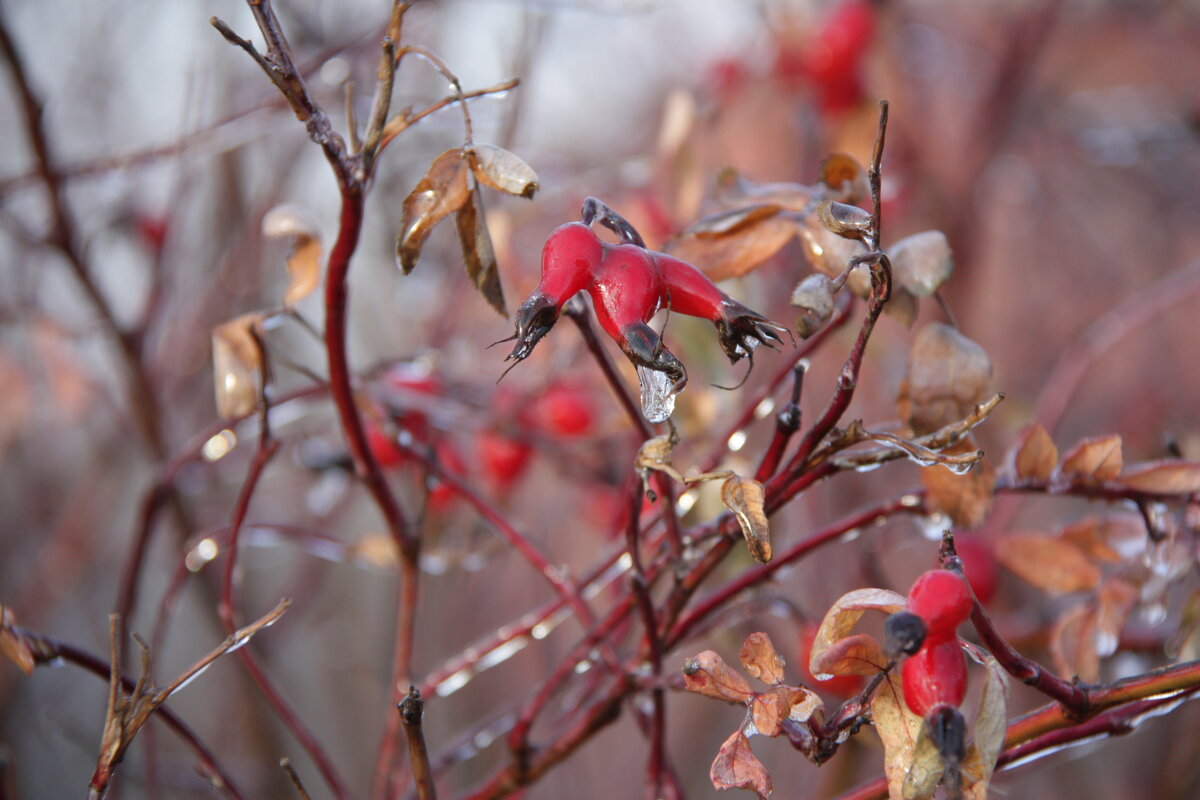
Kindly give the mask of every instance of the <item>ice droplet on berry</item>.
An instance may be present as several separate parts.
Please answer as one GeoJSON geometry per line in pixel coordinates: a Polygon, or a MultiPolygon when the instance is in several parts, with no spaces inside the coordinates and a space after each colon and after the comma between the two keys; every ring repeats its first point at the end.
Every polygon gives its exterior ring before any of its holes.
{"type": "Polygon", "coordinates": [[[675,393],[672,387],[673,382],[666,372],[649,369],[640,365],[637,368],[640,387],[640,393],[643,415],[651,423],[660,423],[666,421],[673,412],[675,404],[675,393]]]}

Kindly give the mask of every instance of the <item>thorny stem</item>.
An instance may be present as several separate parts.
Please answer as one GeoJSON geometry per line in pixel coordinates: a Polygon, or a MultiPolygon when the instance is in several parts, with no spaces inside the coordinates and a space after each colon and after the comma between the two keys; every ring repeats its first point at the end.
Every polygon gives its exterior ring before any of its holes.
{"type": "Polygon", "coordinates": [[[412,770],[419,800],[436,800],[436,792],[422,727],[424,703],[418,691],[410,686],[407,694],[398,704],[397,708],[405,731],[412,770]]]}

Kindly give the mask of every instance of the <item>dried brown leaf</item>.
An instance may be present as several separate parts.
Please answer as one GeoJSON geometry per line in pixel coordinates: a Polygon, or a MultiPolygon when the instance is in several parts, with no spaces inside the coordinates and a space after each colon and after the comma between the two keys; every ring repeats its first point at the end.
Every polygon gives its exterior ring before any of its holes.
{"type": "Polygon", "coordinates": [[[827,680],[833,674],[822,671],[825,653],[837,642],[845,638],[867,610],[877,610],[890,614],[905,608],[908,601],[901,595],[886,589],[868,588],[851,591],[839,598],[827,612],[815,636],[811,650],[809,667],[812,674],[818,680],[827,680]]]}
{"type": "Polygon", "coordinates": [[[1007,674],[993,656],[984,649],[969,644],[964,647],[973,659],[984,666],[987,672],[978,714],[972,727],[975,739],[967,749],[961,769],[964,780],[964,800],[986,800],[988,786],[998,758],[1003,749],[1007,728],[1007,713],[1009,698],[1009,687],[1007,674]]]}
{"type": "Polygon", "coordinates": [[[802,184],[781,182],[761,184],[745,179],[735,169],[727,168],[718,173],[716,185],[716,194],[719,201],[728,207],[752,205],[777,205],[784,209],[798,213],[806,210],[816,195],[814,188],[802,184]]]}
{"type": "Polygon", "coordinates": [[[468,178],[469,166],[461,148],[454,148],[441,153],[431,164],[429,169],[405,200],[403,220],[396,239],[396,253],[398,261],[404,274],[410,273],[415,266],[426,238],[438,222],[456,211],[466,203],[471,193],[468,178]]]}
{"type": "Polygon", "coordinates": [[[1135,464],[1115,478],[1115,482],[1125,487],[1136,491],[1157,494],[1189,494],[1200,492],[1200,462],[1169,459],[1152,462],[1135,464]]]}
{"type": "Polygon", "coordinates": [[[1023,430],[1013,451],[1013,468],[1018,479],[1048,480],[1058,462],[1058,450],[1045,428],[1040,424],[1035,424],[1023,430]]]}
{"type": "Polygon", "coordinates": [[[929,734],[927,726],[922,725],[901,789],[902,800],[925,800],[932,798],[945,771],[944,760],[929,734]]]}
{"type": "Polygon", "coordinates": [[[1123,465],[1121,438],[1118,434],[1081,440],[1062,457],[1060,468],[1061,473],[1076,475],[1082,478],[1098,481],[1104,481],[1114,478],[1121,472],[1123,465]]]}
{"type": "MultiPolygon", "coordinates": [[[[904,800],[904,787],[917,752],[917,748],[924,726],[923,720],[909,709],[905,701],[899,674],[889,673],[881,682],[871,700],[871,709],[874,727],[884,746],[884,765],[890,800],[904,800]]],[[[912,785],[916,788],[924,783],[914,778],[912,785]]],[[[935,787],[938,772],[929,791],[935,787]]]]}
{"type": "Polygon", "coordinates": [[[893,270],[893,277],[900,286],[918,297],[930,297],[951,277],[953,270],[953,259],[948,241],[941,231],[932,230],[911,235],[897,242],[887,250],[893,270]]]}
{"type": "Polygon", "coordinates": [[[763,205],[727,212],[700,220],[666,245],[666,251],[678,258],[694,265],[714,282],[746,274],[764,263],[785,246],[797,233],[796,223],[789,216],[778,214],[779,206],[763,205]]]}
{"type": "Polygon", "coordinates": [[[769,685],[776,685],[782,683],[784,677],[783,672],[784,660],[777,652],[768,635],[764,632],[756,632],[750,634],[745,641],[739,654],[743,666],[749,675],[769,685]]]}
{"type": "Polygon", "coordinates": [[[859,239],[870,230],[872,219],[871,213],[857,206],[838,202],[827,198],[819,203],[816,210],[817,217],[825,229],[841,237],[855,240],[859,239]]]}
{"type": "Polygon", "coordinates": [[[966,417],[977,404],[989,396],[992,370],[990,359],[981,346],[964,336],[951,326],[940,323],[930,323],[915,336],[909,356],[908,371],[897,404],[900,415],[918,435],[926,434],[966,417]]]}
{"type": "Polygon", "coordinates": [[[814,675],[819,667],[820,674],[839,675],[873,675],[886,668],[888,660],[879,643],[868,634],[862,633],[848,636],[836,641],[820,654],[820,664],[812,665],[814,675]]]}
{"type": "Polygon", "coordinates": [[[1062,594],[1092,589],[1099,584],[1101,576],[1100,570],[1080,549],[1070,542],[1040,534],[1014,533],[1005,536],[998,542],[996,550],[997,559],[1006,567],[1030,584],[1051,594],[1062,594]]]}
{"type": "Polygon", "coordinates": [[[1118,527],[1124,525],[1133,527],[1139,539],[1145,539],[1144,526],[1140,517],[1126,516],[1123,521],[1109,520],[1107,518],[1093,515],[1064,526],[1059,532],[1059,537],[1073,544],[1092,560],[1110,563],[1120,563],[1124,560],[1120,552],[1114,548],[1109,536],[1118,527]]]}
{"type": "Polygon", "coordinates": [[[734,475],[723,481],[721,495],[722,503],[736,516],[751,554],[760,563],[768,563],[772,557],[772,549],[769,534],[769,523],[764,511],[765,494],[762,484],[753,479],[734,475]]]}
{"type": "Polygon", "coordinates": [[[772,793],[773,787],[770,777],[765,768],[752,752],[747,737],[739,730],[731,736],[722,744],[710,769],[710,778],[715,788],[722,789],[741,788],[756,792],[764,800],[772,793]]]}
{"type": "Polygon", "coordinates": [[[709,650],[685,661],[683,672],[687,690],[729,702],[744,703],[751,697],[753,693],[749,684],[742,675],[731,667],[714,651],[709,650]]]}
{"type": "Polygon", "coordinates": [[[235,318],[215,327],[212,334],[214,382],[217,412],[222,419],[233,419],[252,413],[258,406],[264,380],[265,360],[258,331],[263,318],[261,312],[253,312],[235,318]]]}
{"type": "Polygon", "coordinates": [[[286,204],[274,207],[264,217],[262,223],[262,234],[269,238],[287,238],[292,240],[292,248],[286,260],[289,277],[289,283],[284,295],[284,306],[290,308],[313,292],[320,284],[322,248],[316,225],[304,210],[292,205],[286,204]]]}
{"type": "MultiPolygon", "coordinates": [[[[986,459],[982,459],[965,474],[959,475],[946,468],[935,466],[922,469],[920,475],[921,482],[926,491],[926,504],[932,510],[947,515],[956,527],[968,529],[976,528],[983,522],[991,505],[995,480],[995,470],[986,459]]],[[[941,451],[946,454],[958,454],[976,452],[975,443],[969,438],[941,451]]]]}
{"type": "Polygon", "coordinates": [[[468,152],[475,177],[482,184],[492,189],[528,199],[533,197],[535,193],[540,187],[536,173],[528,164],[512,152],[496,145],[475,143],[468,152]]]}
{"type": "MultiPolygon", "coordinates": [[[[915,321],[919,310],[917,297],[903,287],[894,287],[888,301],[884,308],[885,313],[906,328],[910,328],[915,321]]],[[[854,274],[860,274],[857,270],[854,274]]]]}
{"type": "Polygon", "coordinates": [[[506,305],[499,276],[497,259],[485,219],[481,195],[477,186],[455,215],[465,269],[474,286],[494,309],[503,316],[507,317],[506,305]]]}
{"type": "Polygon", "coordinates": [[[1051,630],[1049,648],[1056,670],[1060,676],[1069,679],[1077,676],[1085,682],[1096,682],[1099,677],[1099,656],[1095,645],[1094,626],[1094,615],[1086,605],[1079,605],[1064,611],[1051,630]]]}
{"type": "Polygon", "coordinates": [[[767,692],[755,694],[750,703],[750,711],[751,719],[758,733],[771,737],[779,735],[783,721],[789,717],[794,705],[803,704],[811,693],[801,687],[777,686],[767,692]]]}
{"type": "Polygon", "coordinates": [[[36,664],[35,656],[28,642],[13,630],[16,624],[14,616],[8,607],[0,605],[0,655],[6,658],[15,664],[27,675],[31,674],[36,664]]]}
{"type": "MultiPolygon", "coordinates": [[[[830,277],[836,277],[846,270],[852,258],[867,252],[866,247],[860,242],[843,238],[827,230],[820,224],[815,215],[810,215],[799,228],[800,241],[807,260],[813,269],[830,277]]],[[[870,279],[865,267],[852,271],[847,281],[847,286],[857,295],[866,296],[870,289],[870,279]]]]}

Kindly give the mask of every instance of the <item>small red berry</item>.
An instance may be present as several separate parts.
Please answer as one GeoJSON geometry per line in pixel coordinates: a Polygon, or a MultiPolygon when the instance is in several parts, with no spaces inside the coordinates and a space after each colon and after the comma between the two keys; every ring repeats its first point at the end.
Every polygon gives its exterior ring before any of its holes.
{"type": "Polygon", "coordinates": [[[518,479],[528,465],[532,452],[529,446],[494,431],[483,431],[477,439],[478,455],[487,475],[500,487],[506,488],[518,479]]]}
{"type": "Polygon", "coordinates": [[[382,429],[371,423],[367,423],[365,432],[368,446],[377,463],[383,468],[388,469],[397,467],[405,462],[406,456],[390,435],[382,429]]]}
{"type": "Polygon", "coordinates": [[[934,640],[954,637],[957,628],[970,614],[973,604],[970,588],[960,574],[947,570],[932,570],[923,574],[913,583],[908,596],[908,609],[923,619],[927,629],[927,639],[934,640]]]}
{"type": "Polygon", "coordinates": [[[902,667],[902,683],[906,703],[912,712],[924,718],[937,707],[947,705],[956,707],[960,705],[965,695],[967,684],[967,666],[965,657],[956,638],[927,642],[921,650],[904,661],[902,667]]]}
{"type": "Polygon", "coordinates": [[[543,429],[551,434],[564,437],[574,437],[586,434],[591,428],[595,417],[591,397],[581,386],[565,383],[558,383],[548,387],[534,402],[534,417],[543,429]]]}

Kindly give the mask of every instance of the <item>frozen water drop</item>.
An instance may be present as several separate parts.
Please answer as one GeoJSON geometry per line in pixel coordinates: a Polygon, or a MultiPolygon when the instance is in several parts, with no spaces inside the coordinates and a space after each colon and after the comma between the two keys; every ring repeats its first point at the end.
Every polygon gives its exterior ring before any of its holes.
{"type": "Polygon", "coordinates": [[[1110,631],[1104,630],[1097,630],[1093,635],[1094,645],[1097,655],[1103,658],[1111,655],[1116,651],[1118,644],[1118,637],[1110,631]]]}
{"type": "Polygon", "coordinates": [[[936,541],[941,540],[943,534],[950,525],[948,519],[940,513],[936,513],[925,517],[918,516],[913,519],[921,529],[923,535],[927,540],[936,541]]]}
{"type": "Polygon", "coordinates": [[[670,377],[663,371],[649,369],[639,365],[637,369],[639,379],[642,409],[644,417],[651,423],[657,424],[666,421],[673,412],[675,404],[675,395],[670,377]]]}

